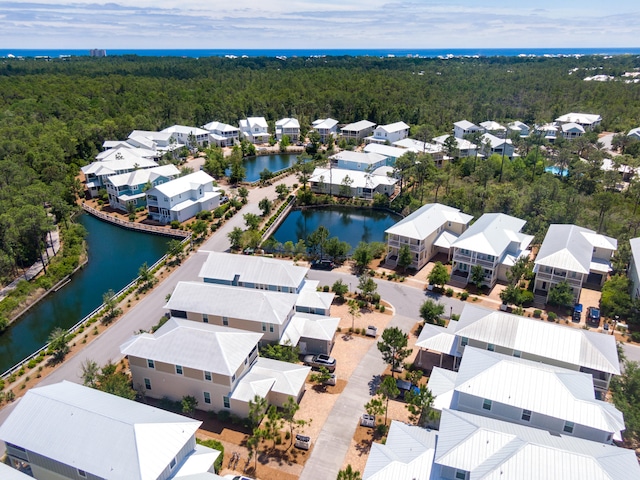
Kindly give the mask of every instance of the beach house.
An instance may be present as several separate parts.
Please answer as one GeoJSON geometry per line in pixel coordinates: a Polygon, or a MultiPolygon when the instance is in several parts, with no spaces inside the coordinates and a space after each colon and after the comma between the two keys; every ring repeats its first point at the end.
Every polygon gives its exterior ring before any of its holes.
{"type": "Polygon", "coordinates": [[[408,137],[410,128],[406,123],[401,121],[385,125],[378,125],[374,130],[372,135],[364,139],[366,143],[390,144],[408,137]]]}
{"type": "Polygon", "coordinates": [[[202,128],[209,132],[210,142],[212,144],[221,147],[231,147],[237,143],[239,143],[239,135],[240,129],[228,124],[216,121],[213,121],[202,126],[202,128]]]}
{"type": "Polygon", "coordinates": [[[300,125],[298,120],[294,118],[284,118],[279,120],[275,124],[275,134],[278,141],[281,141],[285,135],[289,138],[290,142],[297,142],[300,137],[300,125]]]}
{"type": "Polygon", "coordinates": [[[337,138],[338,130],[338,121],[334,119],[330,118],[320,119],[315,120],[312,124],[312,129],[316,131],[320,135],[321,143],[326,143],[329,137],[329,136],[333,136],[334,140],[337,138]]]}
{"type": "Polygon", "coordinates": [[[341,136],[346,139],[352,139],[358,142],[371,134],[376,125],[376,124],[367,120],[362,120],[357,122],[348,124],[341,128],[340,131],[341,136]]]}
{"type": "Polygon", "coordinates": [[[139,169],[126,173],[107,177],[106,182],[106,187],[109,198],[109,203],[112,208],[127,212],[131,205],[135,208],[146,206],[146,190],[179,177],[180,172],[176,166],[172,164],[169,164],[145,169],[139,169]]]}
{"type": "Polygon", "coordinates": [[[568,123],[574,123],[578,124],[583,127],[587,131],[592,131],[601,124],[602,118],[599,114],[592,114],[580,113],[570,112],[572,113],[564,114],[554,120],[560,125],[568,123]]]}
{"type": "Polygon", "coordinates": [[[170,133],[173,140],[177,143],[188,146],[189,148],[193,148],[197,146],[207,146],[209,142],[209,131],[201,128],[182,125],[174,125],[165,129],[161,132],[170,133]]]}
{"type": "Polygon", "coordinates": [[[268,131],[268,124],[264,117],[247,117],[249,118],[239,120],[239,127],[241,138],[255,144],[268,143],[270,135],[268,131]]]}

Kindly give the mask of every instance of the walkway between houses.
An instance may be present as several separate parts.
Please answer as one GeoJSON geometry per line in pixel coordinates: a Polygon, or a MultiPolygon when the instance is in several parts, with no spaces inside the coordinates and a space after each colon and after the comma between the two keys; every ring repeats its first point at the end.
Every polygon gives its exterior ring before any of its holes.
{"type": "MultiPolygon", "coordinates": [[[[319,436],[315,441],[315,445],[299,480],[331,479],[336,478],[342,466],[361,416],[364,411],[364,406],[375,393],[380,377],[386,366],[377,347],[377,342],[374,342],[360,362],[351,376],[347,385],[332,409],[319,436]]],[[[395,315],[387,327],[398,327],[407,333],[415,324],[417,319],[395,315]]]]}
{"type": "MultiPolygon", "coordinates": [[[[15,289],[20,281],[25,280],[29,281],[38,275],[43,269],[43,264],[41,260],[37,260],[30,268],[25,271],[25,273],[6,286],[0,289],[0,301],[2,301],[11,291],[15,289]]],[[[48,264],[51,257],[52,259],[60,249],[59,231],[56,225],[56,228],[50,232],[50,236],[47,235],[46,253],[43,253],[44,264],[48,264]]]]}

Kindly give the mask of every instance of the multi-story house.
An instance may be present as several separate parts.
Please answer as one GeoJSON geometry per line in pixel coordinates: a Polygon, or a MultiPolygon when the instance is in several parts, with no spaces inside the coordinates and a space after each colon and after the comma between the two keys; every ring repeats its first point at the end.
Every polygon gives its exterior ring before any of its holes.
{"type": "Polygon", "coordinates": [[[386,262],[392,265],[397,265],[400,248],[404,245],[408,245],[413,256],[412,267],[418,270],[425,266],[436,254],[441,252],[449,255],[451,245],[466,229],[473,216],[462,213],[458,209],[440,204],[426,204],[385,231],[387,235],[387,252],[386,262]]]}
{"type": "Polygon", "coordinates": [[[246,399],[243,391],[250,387],[256,376],[262,376],[261,396],[281,408],[289,396],[299,401],[304,391],[306,377],[310,371],[309,367],[258,357],[258,344],[263,334],[213,324],[199,323],[183,319],[171,318],[153,334],[145,333],[133,337],[121,346],[121,353],[128,357],[134,386],[150,397],[178,400],[188,395],[194,396],[202,408],[216,411],[227,410],[242,417],[248,416],[250,398],[246,399]]]}
{"type": "Polygon", "coordinates": [[[239,142],[239,128],[221,122],[213,121],[201,127],[209,132],[210,142],[211,143],[220,147],[230,147],[239,142]]]}
{"type": "Polygon", "coordinates": [[[559,283],[566,281],[572,288],[575,302],[577,302],[584,284],[591,284],[601,288],[612,269],[611,262],[614,253],[617,249],[617,240],[597,233],[592,230],[574,225],[552,224],[549,228],[534,262],[534,271],[536,275],[534,287],[534,293],[539,303],[546,303],[551,289],[559,283]]]}
{"type": "Polygon", "coordinates": [[[333,136],[334,140],[337,138],[338,130],[338,121],[330,118],[320,119],[315,120],[312,124],[312,128],[319,134],[322,143],[326,143],[329,137],[329,136],[333,136]]]}
{"type": "Polygon", "coordinates": [[[151,168],[135,170],[131,172],[123,174],[110,176],[106,180],[106,187],[109,197],[109,203],[112,208],[124,211],[128,211],[128,206],[132,205],[136,208],[146,206],[146,190],[179,177],[180,171],[172,164],[169,164],[151,168]]]}
{"type": "Polygon", "coordinates": [[[514,156],[514,147],[511,139],[498,137],[490,133],[484,133],[481,138],[483,153],[487,156],[494,154],[501,155],[511,158],[514,156]]]}
{"type": "Polygon", "coordinates": [[[275,132],[277,140],[280,141],[282,140],[283,136],[287,136],[291,142],[297,142],[300,137],[300,125],[298,120],[294,118],[285,118],[278,120],[275,124],[275,132]]]}
{"type": "Polygon", "coordinates": [[[174,125],[163,130],[161,132],[169,133],[176,143],[191,147],[200,146],[207,146],[209,142],[209,131],[201,128],[182,125],[174,125]]]}
{"type": "Polygon", "coordinates": [[[313,192],[329,194],[337,196],[366,199],[371,200],[377,193],[389,196],[393,195],[395,191],[395,186],[398,181],[393,175],[393,167],[382,166],[367,172],[360,170],[352,170],[341,168],[316,168],[308,181],[313,192]]]}
{"type": "Polygon", "coordinates": [[[359,142],[372,133],[376,125],[375,123],[366,120],[362,120],[357,122],[346,125],[340,129],[342,137],[346,139],[353,139],[359,142]]]}
{"type": "Polygon", "coordinates": [[[472,134],[477,132],[484,133],[484,129],[480,126],[474,124],[466,120],[462,120],[454,123],[454,137],[462,139],[467,135],[472,134]]]}
{"type": "Polygon", "coordinates": [[[520,121],[515,121],[508,124],[507,128],[510,133],[517,133],[521,137],[525,137],[529,136],[530,131],[530,127],[526,124],[520,121]]]}
{"type": "Polygon", "coordinates": [[[565,123],[560,125],[560,129],[564,138],[568,140],[578,138],[584,135],[585,129],[579,124],[572,122],[568,122],[570,123],[565,123]]]}
{"type": "Polygon", "coordinates": [[[387,163],[389,161],[387,156],[378,153],[368,152],[370,153],[344,150],[329,157],[333,168],[348,170],[366,171],[370,173],[380,167],[388,166],[387,163]]]}
{"type": "Polygon", "coordinates": [[[485,133],[489,133],[499,137],[505,137],[507,132],[507,128],[497,122],[493,121],[484,121],[486,122],[481,122],[479,126],[483,129],[485,133]]]}
{"type": "Polygon", "coordinates": [[[375,143],[369,143],[364,147],[363,152],[366,153],[372,153],[385,156],[387,159],[385,165],[388,166],[394,166],[397,159],[403,155],[407,153],[407,149],[383,144],[375,143]]]}
{"type": "Polygon", "coordinates": [[[240,134],[242,138],[254,144],[259,144],[268,142],[270,136],[268,130],[268,124],[264,117],[249,117],[239,121],[240,134]]]}
{"type": "Polygon", "coordinates": [[[200,211],[212,210],[218,207],[220,202],[220,193],[219,188],[213,186],[214,179],[203,171],[198,171],[162,184],[146,191],[146,201],[149,215],[152,219],[162,223],[168,223],[175,220],[181,222],[193,217],[200,211]]]}
{"type": "Polygon", "coordinates": [[[596,114],[576,113],[572,112],[561,116],[555,119],[558,124],[573,123],[581,125],[584,129],[588,131],[592,131],[601,124],[602,118],[600,115],[596,114]]]}
{"type": "Polygon", "coordinates": [[[436,398],[445,396],[446,402],[438,402],[441,407],[484,416],[545,430],[550,432],[606,444],[622,440],[621,431],[625,429],[623,414],[612,404],[595,398],[592,375],[476,348],[467,345],[457,373],[445,371],[453,374],[448,387],[440,380],[446,377],[437,375],[438,367],[434,367],[436,382],[429,381],[428,387],[436,398]]]}
{"type": "Polygon", "coordinates": [[[484,214],[452,243],[453,253],[453,265],[451,281],[465,285],[470,281],[473,267],[479,265],[483,267],[484,278],[482,284],[492,288],[498,280],[507,280],[506,274],[509,268],[522,256],[529,256],[530,252],[527,250],[534,237],[520,232],[527,221],[499,213],[484,214]]]}
{"type": "Polygon", "coordinates": [[[187,474],[198,474],[201,480],[216,479],[213,464],[221,452],[196,444],[195,434],[202,422],[74,383],[66,381],[29,390],[0,427],[0,437],[6,444],[8,457],[12,464],[25,470],[38,480],[114,480],[118,479],[137,480],[167,480],[181,477],[187,474]]]}
{"type": "MultiPolygon", "coordinates": [[[[473,143],[465,139],[458,137],[454,136],[457,152],[457,158],[474,157],[478,155],[479,151],[479,147],[473,143]]],[[[444,146],[447,140],[451,135],[446,134],[433,138],[433,141],[442,148],[444,154],[444,146]]]]}
{"type": "Polygon", "coordinates": [[[593,378],[593,384],[598,395],[603,395],[607,392],[612,375],[620,375],[620,367],[615,340],[613,336],[589,330],[571,328],[553,323],[545,322],[496,310],[491,310],[473,305],[465,305],[459,320],[455,322],[450,322],[446,328],[432,325],[422,331],[416,343],[417,347],[453,357],[454,368],[467,345],[504,354],[590,374],[593,378]]]}
{"type": "Polygon", "coordinates": [[[399,141],[408,137],[410,129],[409,125],[401,121],[386,125],[378,125],[374,130],[372,136],[365,138],[365,141],[369,143],[378,143],[383,144],[388,143],[390,144],[394,142],[399,141]]]}

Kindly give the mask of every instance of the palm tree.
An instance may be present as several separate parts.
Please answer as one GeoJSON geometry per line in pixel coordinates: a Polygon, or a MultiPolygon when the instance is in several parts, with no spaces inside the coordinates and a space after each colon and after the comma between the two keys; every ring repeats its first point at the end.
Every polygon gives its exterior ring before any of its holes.
{"type": "Polygon", "coordinates": [[[361,480],[361,476],[359,471],[353,470],[352,466],[349,463],[346,468],[343,470],[339,471],[337,478],[337,480],[361,480]]]}
{"type": "Polygon", "coordinates": [[[69,342],[69,334],[67,330],[57,327],[50,333],[49,338],[49,348],[52,352],[53,359],[55,363],[61,362],[69,351],[68,340],[69,342]]]}

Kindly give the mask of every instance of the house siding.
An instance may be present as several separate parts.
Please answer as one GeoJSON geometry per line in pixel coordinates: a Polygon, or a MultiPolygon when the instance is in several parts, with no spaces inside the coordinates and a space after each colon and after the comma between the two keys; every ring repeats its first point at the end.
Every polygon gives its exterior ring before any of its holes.
{"type": "Polygon", "coordinates": [[[35,477],[37,480],[106,480],[102,477],[97,476],[85,471],[86,477],[79,476],[77,468],[60,462],[39,454],[35,452],[31,451],[22,452],[19,450],[7,445],[7,453],[10,458],[21,461],[25,460],[25,455],[35,477]]]}

